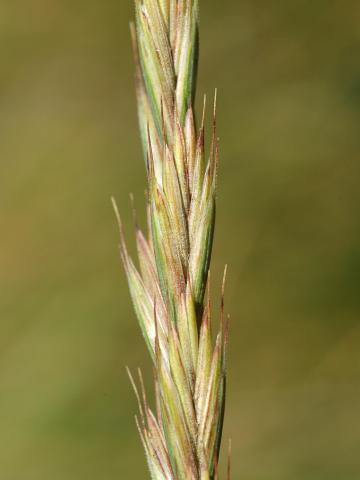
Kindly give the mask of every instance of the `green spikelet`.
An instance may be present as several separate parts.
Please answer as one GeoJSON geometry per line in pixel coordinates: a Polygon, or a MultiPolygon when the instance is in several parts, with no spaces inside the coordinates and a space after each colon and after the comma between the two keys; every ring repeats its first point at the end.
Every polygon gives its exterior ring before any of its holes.
{"type": "Polygon", "coordinates": [[[210,153],[206,161],[204,142],[204,112],[201,126],[197,130],[194,112],[194,102],[198,57],[198,2],[194,0],[135,0],[136,23],[131,27],[136,65],[136,87],[140,130],[148,176],[148,211],[149,236],[137,228],[136,237],[139,266],[138,271],[127,251],[119,215],[116,208],[121,234],[120,250],[136,314],[153,361],[156,378],[156,414],[148,407],[140,374],[141,396],[130,374],[140,407],[140,418],[137,423],[152,478],[158,480],[214,480],[217,475],[225,401],[227,328],[222,314],[220,330],[214,342],[211,332],[211,317],[209,295],[206,304],[204,299],[207,288],[214,230],[216,205],[216,181],[218,154],[214,107],[214,124],[210,153]]]}

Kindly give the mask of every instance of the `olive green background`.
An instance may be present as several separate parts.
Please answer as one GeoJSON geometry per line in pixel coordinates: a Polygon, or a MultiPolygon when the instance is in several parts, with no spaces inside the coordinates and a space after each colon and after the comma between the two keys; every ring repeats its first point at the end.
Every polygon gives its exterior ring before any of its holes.
{"type": "MultiPolygon", "coordinates": [[[[215,310],[219,303],[219,284],[224,263],[229,263],[227,309],[231,314],[228,405],[224,440],[233,439],[233,479],[246,480],[358,480],[360,476],[360,294],[360,164],[360,8],[357,0],[201,1],[201,55],[198,103],[205,91],[211,96],[215,87],[219,87],[219,133],[221,140],[218,219],[212,275],[215,310]]],[[[137,131],[131,51],[128,23],[132,16],[131,0],[2,0],[0,12],[0,480],[85,480],[146,479],[148,475],[133,419],[137,407],[124,368],[142,366],[151,391],[151,366],[133,313],[117,250],[117,230],[109,196],[116,195],[131,243],[132,225],[129,192],[134,193],[139,214],[143,220],[145,177],[137,131]]]]}

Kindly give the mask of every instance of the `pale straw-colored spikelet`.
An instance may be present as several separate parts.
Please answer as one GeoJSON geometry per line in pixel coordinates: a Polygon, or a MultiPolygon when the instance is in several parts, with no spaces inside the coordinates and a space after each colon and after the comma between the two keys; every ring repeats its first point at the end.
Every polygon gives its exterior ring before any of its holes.
{"type": "Polygon", "coordinates": [[[154,364],[156,408],[151,410],[147,401],[141,373],[138,382],[129,374],[139,402],[140,416],[137,423],[152,478],[156,480],[202,480],[218,478],[218,464],[225,404],[227,325],[222,302],[219,332],[214,340],[211,331],[210,293],[205,293],[209,285],[209,271],[215,220],[215,203],[218,150],[215,124],[216,100],[215,105],[212,137],[209,155],[205,158],[204,135],[205,102],[201,125],[197,128],[193,109],[197,68],[198,44],[198,2],[194,0],[135,0],[136,24],[131,26],[136,63],[136,81],[140,129],[148,176],[148,237],[137,226],[136,239],[139,262],[138,270],[128,254],[118,212],[114,203],[120,227],[120,249],[132,299],[142,332],[154,364]],[[135,383],[141,383],[139,391],[135,383]]]}

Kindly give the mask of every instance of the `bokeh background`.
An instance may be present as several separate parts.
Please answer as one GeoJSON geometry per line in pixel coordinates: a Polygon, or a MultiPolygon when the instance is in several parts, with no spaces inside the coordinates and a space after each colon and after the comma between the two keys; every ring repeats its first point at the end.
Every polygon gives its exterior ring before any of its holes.
{"type": "MultiPolygon", "coordinates": [[[[360,293],[360,164],[360,12],[358,0],[201,1],[201,58],[198,97],[219,87],[219,133],[222,140],[218,219],[213,268],[215,306],[220,301],[217,292],[224,263],[229,263],[227,309],[232,315],[228,407],[224,439],[233,438],[233,479],[251,480],[359,480],[360,476],[360,293]]],[[[0,400],[0,480],[53,480],[144,479],[148,477],[133,419],[137,406],[123,366],[142,367],[150,379],[151,366],[134,317],[118,255],[116,225],[109,196],[116,195],[130,240],[132,230],[129,191],[135,194],[139,217],[143,220],[145,177],[137,131],[128,22],[133,17],[131,0],[2,0],[0,8],[0,400]]]]}

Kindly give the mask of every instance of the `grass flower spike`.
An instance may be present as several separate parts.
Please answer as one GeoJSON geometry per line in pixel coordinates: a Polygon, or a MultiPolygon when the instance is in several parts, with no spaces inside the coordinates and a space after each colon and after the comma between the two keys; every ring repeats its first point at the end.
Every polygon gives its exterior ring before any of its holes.
{"type": "Polygon", "coordinates": [[[227,324],[224,314],[222,302],[220,327],[215,339],[212,338],[209,284],[209,271],[215,222],[218,149],[216,133],[215,108],[210,152],[205,156],[204,135],[204,122],[205,108],[199,129],[195,121],[194,106],[198,53],[198,2],[194,0],[135,0],[136,21],[132,28],[136,65],[136,82],[139,122],[148,178],[148,235],[136,228],[136,240],[139,263],[138,269],[128,254],[119,215],[121,255],[137,317],[154,365],[156,406],[152,411],[147,401],[141,372],[137,383],[129,374],[139,402],[140,415],[137,423],[152,478],[156,480],[212,480],[218,478],[218,464],[225,404],[227,324]]]}

